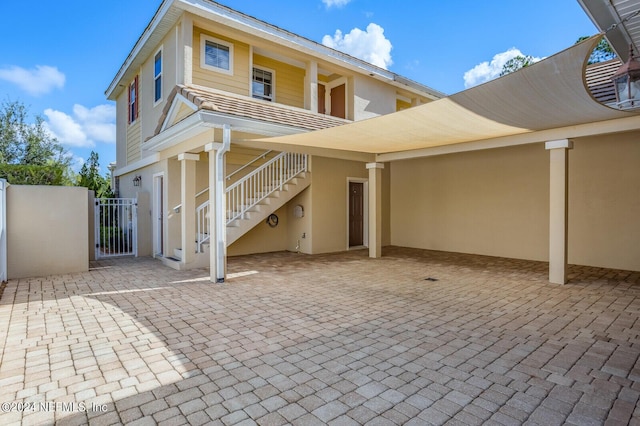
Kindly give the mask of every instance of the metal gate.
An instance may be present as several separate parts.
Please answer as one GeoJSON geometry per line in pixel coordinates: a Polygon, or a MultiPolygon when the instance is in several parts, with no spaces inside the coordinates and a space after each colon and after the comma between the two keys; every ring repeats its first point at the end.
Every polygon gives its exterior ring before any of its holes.
{"type": "Polygon", "coordinates": [[[7,184],[6,180],[0,178],[0,283],[6,281],[7,281],[7,250],[6,227],[6,198],[7,184]]]}
{"type": "Polygon", "coordinates": [[[120,256],[137,256],[137,200],[132,198],[108,198],[106,199],[96,199],[95,204],[95,227],[96,259],[120,256]]]}

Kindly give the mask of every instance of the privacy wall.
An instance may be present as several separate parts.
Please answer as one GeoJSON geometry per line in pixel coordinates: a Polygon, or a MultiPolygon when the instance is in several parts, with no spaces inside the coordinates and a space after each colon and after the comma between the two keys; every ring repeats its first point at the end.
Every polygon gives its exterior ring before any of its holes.
{"type": "Polygon", "coordinates": [[[88,241],[89,224],[88,193],[87,188],[67,187],[10,185],[7,190],[7,259],[9,279],[87,271],[89,266],[88,241]]]}

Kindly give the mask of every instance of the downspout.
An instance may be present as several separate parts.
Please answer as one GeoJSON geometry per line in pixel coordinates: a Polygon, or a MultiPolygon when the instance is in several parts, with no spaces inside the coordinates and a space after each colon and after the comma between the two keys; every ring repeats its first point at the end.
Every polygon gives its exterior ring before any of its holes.
{"type": "Polygon", "coordinates": [[[225,176],[225,154],[230,150],[231,136],[231,128],[229,124],[223,124],[223,142],[221,148],[216,151],[215,159],[216,163],[216,188],[215,193],[216,201],[215,206],[216,222],[216,254],[217,258],[216,267],[216,282],[223,283],[226,277],[226,199],[225,176]]]}

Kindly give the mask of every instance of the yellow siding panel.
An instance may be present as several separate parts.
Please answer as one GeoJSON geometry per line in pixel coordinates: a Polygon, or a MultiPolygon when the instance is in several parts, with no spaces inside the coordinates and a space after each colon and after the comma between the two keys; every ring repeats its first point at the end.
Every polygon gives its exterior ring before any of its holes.
{"type": "Polygon", "coordinates": [[[295,107],[304,108],[304,84],[305,70],[276,60],[259,55],[254,55],[253,62],[255,66],[261,66],[275,71],[275,78],[276,102],[295,107]]]}
{"type": "Polygon", "coordinates": [[[136,161],[140,160],[141,156],[140,146],[141,130],[140,121],[141,121],[139,116],[138,120],[134,123],[128,126],[127,131],[127,164],[130,164],[136,161]]]}
{"type": "Polygon", "coordinates": [[[199,85],[242,95],[249,96],[249,45],[233,40],[226,37],[197,28],[194,28],[193,45],[193,83],[199,85]],[[233,75],[232,75],[201,68],[201,58],[203,53],[201,47],[201,35],[204,34],[233,44],[233,75]]]}
{"type": "Polygon", "coordinates": [[[396,102],[396,111],[399,111],[411,108],[411,104],[407,102],[397,99],[396,102]]]}

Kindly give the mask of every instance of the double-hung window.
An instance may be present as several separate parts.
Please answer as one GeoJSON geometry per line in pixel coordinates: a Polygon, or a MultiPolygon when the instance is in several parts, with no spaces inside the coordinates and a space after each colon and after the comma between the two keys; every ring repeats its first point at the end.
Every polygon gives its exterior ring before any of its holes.
{"type": "Polygon", "coordinates": [[[201,35],[201,68],[208,69],[228,74],[233,74],[233,44],[204,35],[201,35]]]}
{"type": "Polygon", "coordinates": [[[258,99],[269,101],[274,101],[274,75],[273,71],[261,68],[253,68],[252,83],[252,97],[258,99]]]}
{"type": "Polygon", "coordinates": [[[160,101],[162,97],[162,49],[155,54],[154,60],[154,103],[160,101]]]}
{"type": "Polygon", "coordinates": [[[128,93],[128,120],[130,124],[136,121],[138,117],[138,110],[139,112],[138,106],[139,102],[138,89],[138,77],[137,75],[129,86],[128,93]]]}

